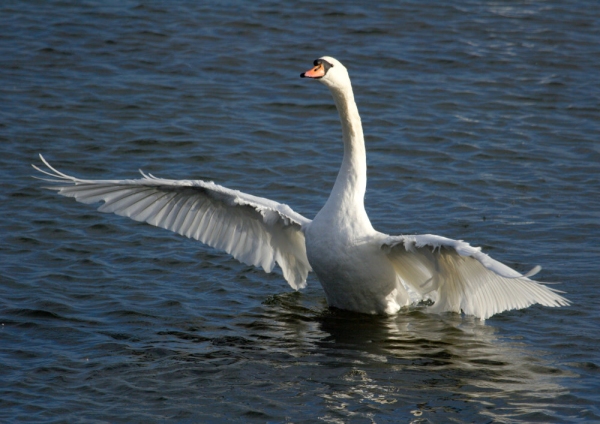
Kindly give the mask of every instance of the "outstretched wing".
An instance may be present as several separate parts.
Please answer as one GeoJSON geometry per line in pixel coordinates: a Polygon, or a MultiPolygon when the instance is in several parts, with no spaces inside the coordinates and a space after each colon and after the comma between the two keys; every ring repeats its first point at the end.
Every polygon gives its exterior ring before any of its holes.
{"type": "Polygon", "coordinates": [[[382,249],[386,252],[402,282],[422,299],[431,299],[435,303],[429,308],[434,312],[450,311],[474,315],[482,319],[507,310],[524,308],[537,303],[547,306],[561,306],[568,305],[569,301],[558,294],[560,292],[527,278],[538,272],[542,268],[538,267],[524,275],[482,253],[480,248],[473,247],[465,242],[432,235],[416,235],[414,236],[387,236],[382,245],[382,249]]]}
{"type": "Polygon", "coordinates": [[[84,180],[67,175],[55,169],[40,155],[48,170],[43,170],[34,165],[35,169],[51,177],[48,181],[59,184],[47,188],[86,204],[104,201],[98,210],[104,212],[110,212],[173,231],[227,252],[243,263],[262,267],[267,272],[271,272],[276,262],[282,268],[284,277],[293,289],[305,288],[307,274],[311,269],[306,255],[305,238],[302,229],[312,221],[294,212],[289,206],[200,180],[171,180],[158,178],[142,173],[143,178],[132,180],[84,180]]]}

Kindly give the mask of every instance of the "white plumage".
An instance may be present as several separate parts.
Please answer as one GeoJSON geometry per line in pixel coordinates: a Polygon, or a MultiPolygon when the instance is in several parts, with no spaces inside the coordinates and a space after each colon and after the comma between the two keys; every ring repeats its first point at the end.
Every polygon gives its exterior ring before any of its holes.
{"type": "Polygon", "coordinates": [[[536,303],[548,306],[561,306],[570,304],[559,292],[530,279],[540,268],[536,267],[530,273],[523,275],[493,259],[467,243],[433,235],[391,236],[374,231],[364,208],[364,196],[366,188],[366,158],[362,127],[346,68],[338,61],[330,57],[323,57],[315,61],[315,67],[300,76],[317,79],[329,87],[340,115],[344,145],[344,156],[341,168],[328,201],[312,221],[296,213],[286,205],[199,180],[167,180],[144,174],[140,180],[88,180],[72,177],[56,170],[40,155],[48,170],[36,169],[51,177],[50,181],[58,184],[48,188],[84,203],[105,202],[98,210],[113,213],[173,231],[225,251],[244,263],[262,267],[268,273],[276,263],[281,267],[284,277],[293,289],[305,288],[308,272],[314,269],[323,287],[330,306],[365,313],[393,314],[406,305],[424,300],[434,302],[428,309],[432,312],[462,312],[484,319],[502,311],[523,308],[536,303]]]}

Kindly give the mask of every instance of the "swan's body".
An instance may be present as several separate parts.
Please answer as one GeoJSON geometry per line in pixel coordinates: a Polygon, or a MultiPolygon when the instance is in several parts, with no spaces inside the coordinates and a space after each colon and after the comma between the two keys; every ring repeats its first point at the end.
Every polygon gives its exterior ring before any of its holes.
{"type": "Polygon", "coordinates": [[[330,89],[340,115],[344,146],[344,157],[335,184],[327,202],[312,221],[292,211],[288,206],[202,181],[178,181],[161,179],[146,175],[136,180],[83,180],[66,175],[54,169],[42,158],[50,172],[37,169],[53,177],[51,181],[64,183],[50,188],[85,203],[104,202],[100,210],[126,216],[177,232],[226,251],[242,262],[259,266],[270,272],[276,262],[282,269],[284,277],[295,290],[305,287],[308,271],[314,270],[323,286],[329,306],[369,314],[394,314],[402,307],[421,300],[431,300],[434,304],[427,308],[434,312],[462,312],[484,319],[502,311],[522,308],[538,303],[548,306],[568,305],[568,301],[554,290],[529,279],[540,267],[525,276],[496,261],[464,242],[431,235],[411,236],[390,236],[374,230],[364,208],[364,198],[366,187],[366,156],[362,127],[347,70],[341,63],[328,56],[315,61],[315,67],[300,76],[318,79],[330,89]]]}

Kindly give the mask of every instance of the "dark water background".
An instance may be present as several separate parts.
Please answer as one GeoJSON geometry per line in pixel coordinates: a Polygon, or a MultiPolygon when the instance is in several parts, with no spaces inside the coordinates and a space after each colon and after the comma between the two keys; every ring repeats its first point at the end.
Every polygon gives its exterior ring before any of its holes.
{"type": "Polygon", "coordinates": [[[268,422],[600,422],[600,376],[600,8],[596,1],[502,2],[458,1],[379,2],[368,6],[331,1],[299,2],[104,2],[66,1],[3,1],[0,6],[0,396],[1,422],[217,422],[226,420],[268,422]],[[41,152],[62,171],[88,178],[134,178],[138,168],[166,178],[200,178],[277,200],[312,218],[326,199],[341,160],[340,128],[331,97],[323,85],[297,77],[324,53],[340,59],[350,71],[366,134],[370,178],[366,202],[375,228],[391,234],[433,233],[481,245],[494,257],[522,271],[538,263],[545,267],[538,279],[559,283],[574,305],[558,309],[537,307],[504,313],[484,322],[456,315],[427,315],[414,308],[393,317],[372,317],[328,311],[318,281],[311,274],[306,291],[292,292],[278,271],[268,275],[198,243],[155,228],[110,215],[41,189],[30,166],[41,152]]]}

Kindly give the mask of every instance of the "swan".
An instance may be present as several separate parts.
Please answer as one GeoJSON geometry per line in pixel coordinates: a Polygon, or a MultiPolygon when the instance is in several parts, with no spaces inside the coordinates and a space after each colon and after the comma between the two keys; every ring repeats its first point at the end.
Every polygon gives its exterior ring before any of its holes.
{"type": "Polygon", "coordinates": [[[394,314],[407,305],[424,302],[427,311],[435,313],[452,312],[475,316],[483,320],[501,312],[537,304],[553,307],[570,304],[559,292],[529,278],[541,269],[538,265],[526,274],[519,273],[465,242],[434,235],[389,235],[375,231],[363,206],[367,180],[366,154],[362,126],[347,69],[335,58],[324,56],[314,61],[314,66],[300,77],[317,80],[329,88],[339,113],[344,150],[342,163],[329,198],[313,220],[296,213],[287,205],[200,180],[168,180],[141,172],[143,178],[124,180],[90,180],[73,177],[56,170],[39,154],[46,168],[32,167],[48,176],[41,178],[56,183],[47,188],[84,203],[104,202],[97,210],[124,216],[170,230],[225,251],[243,263],[261,267],[269,273],[277,263],[289,285],[296,290],[305,288],[308,273],[314,270],[323,288],[329,307],[369,314],[394,314]]]}

